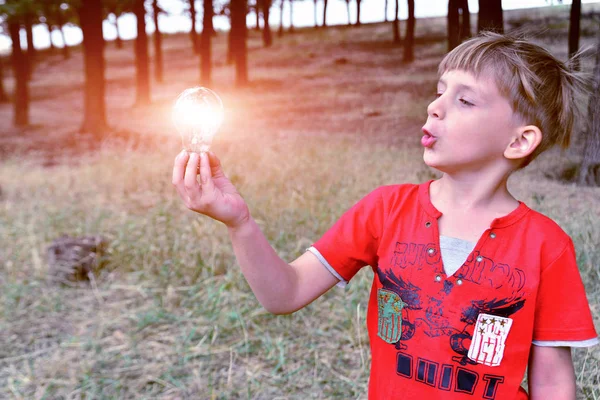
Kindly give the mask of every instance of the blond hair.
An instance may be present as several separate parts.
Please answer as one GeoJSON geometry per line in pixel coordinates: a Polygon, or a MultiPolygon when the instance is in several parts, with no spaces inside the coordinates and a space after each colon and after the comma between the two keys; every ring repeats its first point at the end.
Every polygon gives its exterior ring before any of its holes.
{"type": "Polygon", "coordinates": [[[578,93],[587,91],[589,83],[582,74],[571,70],[569,63],[576,60],[577,56],[568,63],[563,63],[542,47],[520,38],[489,32],[485,32],[461,44],[445,56],[439,66],[438,72],[440,76],[445,72],[451,70],[462,70],[472,73],[477,77],[482,73],[489,74],[495,81],[502,95],[508,99],[514,112],[520,117],[522,123],[537,126],[542,132],[542,141],[534,151],[518,167],[523,168],[544,151],[557,144],[564,149],[569,146],[575,115],[580,114],[577,102],[578,93]]]}

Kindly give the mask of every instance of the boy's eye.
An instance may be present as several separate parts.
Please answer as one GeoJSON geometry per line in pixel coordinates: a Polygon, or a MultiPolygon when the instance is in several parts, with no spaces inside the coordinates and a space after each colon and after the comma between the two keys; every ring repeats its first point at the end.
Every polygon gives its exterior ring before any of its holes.
{"type": "Polygon", "coordinates": [[[473,106],[474,104],[464,99],[459,99],[460,102],[464,105],[469,106],[473,106]]]}

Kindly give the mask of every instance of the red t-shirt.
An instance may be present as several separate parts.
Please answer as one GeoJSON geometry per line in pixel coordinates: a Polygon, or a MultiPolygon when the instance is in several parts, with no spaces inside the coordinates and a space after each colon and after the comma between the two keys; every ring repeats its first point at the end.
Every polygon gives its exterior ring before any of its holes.
{"type": "Polygon", "coordinates": [[[429,200],[429,181],[420,185],[396,185],[379,187],[348,210],[314,246],[323,258],[347,282],[365,265],[370,265],[375,273],[370,296],[367,319],[372,354],[369,399],[526,399],[527,395],[520,387],[527,363],[532,340],[549,341],[573,341],[593,339],[597,336],[576,261],[572,240],[556,223],[520,202],[518,208],[506,216],[495,219],[481,237],[465,262],[451,277],[445,274],[440,255],[437,219],[442,215],[429,200]]]}

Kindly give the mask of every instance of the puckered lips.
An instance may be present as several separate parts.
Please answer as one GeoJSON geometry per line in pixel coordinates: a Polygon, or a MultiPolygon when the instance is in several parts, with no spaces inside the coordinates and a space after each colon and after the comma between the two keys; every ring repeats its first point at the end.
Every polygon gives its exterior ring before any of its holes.
{"type": "Polygon", "coordinates": [[[431,134],[428,130],[423,127],[422,130],[424,134],[422,138],[421,139],[421,143],[424,147],[429,148],[431,148],[437,140],[437,137],[431,134]]]}

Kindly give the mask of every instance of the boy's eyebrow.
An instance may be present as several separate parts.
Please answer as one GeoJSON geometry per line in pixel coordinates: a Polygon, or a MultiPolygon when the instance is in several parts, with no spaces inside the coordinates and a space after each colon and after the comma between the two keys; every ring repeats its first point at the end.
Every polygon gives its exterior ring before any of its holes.
{"type": "MultiPolygon", "coordinates": [[[[455,85],[460,89],[464,88],[465,89],[472,91],[474,93],[480,93],[473,87],[465,84],[459,83],[455,85]]],[[[438,83],[440,83],[444,85],[445,86],[447,86],[447,82],[442,78],[441,77],[438,81],[438,83]]]]}

